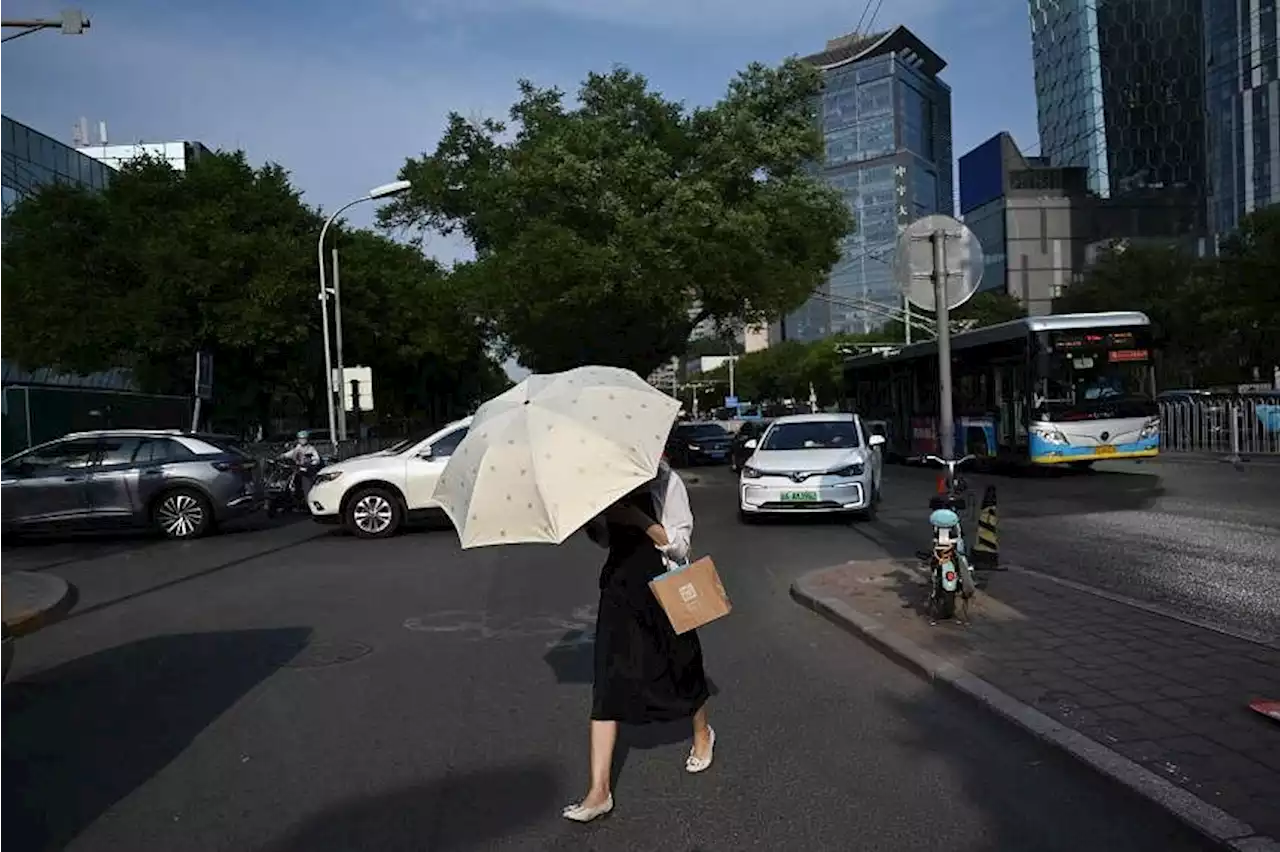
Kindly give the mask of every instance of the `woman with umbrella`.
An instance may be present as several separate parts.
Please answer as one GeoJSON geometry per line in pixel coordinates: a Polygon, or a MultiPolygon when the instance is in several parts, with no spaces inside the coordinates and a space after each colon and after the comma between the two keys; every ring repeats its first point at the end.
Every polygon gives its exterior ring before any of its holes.
{"type": "Polygon", "coordinates": [[[708,723],[705,703],[710,694],[703,668],[701,646],[695,631],[677,635],[647,583],[673,565],[688,561],[693,520],[683,480],[663,461],[655,479],[621,499],[588,525],[589,537],[610,551],[600,577],[601,593],[596,627],[591,734],[591,776],[589,789],[584,799],[565,808],[562,815],[573,821],[587,822],[612,811],[611,769],[619,722],[635,725],[693,717],[694,743],[684,766],[689,773],[700,773],[711,766],[716,734],[708,723]]]}
{"type": "Polygon", "coordinates": [[[601,574],[596,636],[591,733],[591,784],[584,799],[563,809],[564,818],[586,823],[613,810],[610,771],[619,722],[639,724],[693,718],[694,743],[685,765],[690,774],[705,771],[712,763],[715,733],[707,723],[705,703],[709,694],[696,632],[677,635],[648,583],[688,557],[692,521],[685,484],[660,458],[680,404],[626,369],[590,366],[551,375],[534,375],[482,406],[441,476],[433,496],[454,523],[463,547],[539,542],[559,544],[590,523],[592,537],[610,550],[601,574]]]}

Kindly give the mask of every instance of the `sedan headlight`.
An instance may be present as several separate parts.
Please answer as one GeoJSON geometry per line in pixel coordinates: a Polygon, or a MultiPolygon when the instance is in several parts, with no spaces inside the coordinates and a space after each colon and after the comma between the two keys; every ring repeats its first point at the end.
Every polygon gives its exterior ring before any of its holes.
{"type": "Polygon", "coordinates": [[[762,474],[759,470],[749,466],[744,466],[741,473],[743,478],[751,479],[760,478],[762,474]]]}
{"type": "Polygon", "coordinates": [[[341,471],[322,471],[316,475],[313,484],[317,485],[333,481],[340,477],[342,475],[341,471]]]}
{"type": "Polygon", "coordinates": [[[1065,445],[1069,443],[1066,437],[1060,430],[1055,427],[1049,426],[1043,426],[1032,429],[1034,435],[1049,444],[1061,445],[1065,445]]]}
{"type": "Polygon", "coordinates": [[[691,443],[687,445],[688,449],[693,451],[697,451],[701,450],[700,445],[691,443]]]}
{"type": "Polygon", "coordinates": [[[859,463],[855,463],[834,472],[834,475],[840,477],[857,477],[863,475],[865,469],[863,464],[859,463]]]}
{"type": "Polygon", "coordinates": [[[1147,420],[1144,424],[1139,436],[1139,440],[1149,438],[1160,435],[1160,417],[1154,417],[1147,420]]]}

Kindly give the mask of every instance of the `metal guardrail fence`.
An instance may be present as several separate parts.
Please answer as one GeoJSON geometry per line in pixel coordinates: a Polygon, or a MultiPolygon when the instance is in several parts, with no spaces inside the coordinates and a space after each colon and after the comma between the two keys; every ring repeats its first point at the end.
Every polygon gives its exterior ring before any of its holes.
{"type": "Polygon", "coordinates": [[[1162,452],[1194,452],[1220,454],[1229,457],[1280,454],[1280,398],[1214,397],[1201,400],[1160,402],[1162,452]]]}

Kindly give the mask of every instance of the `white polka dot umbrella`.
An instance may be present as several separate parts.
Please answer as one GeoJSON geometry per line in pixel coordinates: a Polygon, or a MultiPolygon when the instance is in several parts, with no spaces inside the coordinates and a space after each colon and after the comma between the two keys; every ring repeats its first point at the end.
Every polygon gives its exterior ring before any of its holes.
{"type": "Polygon", "coordinates": [[[437,484],[434,496],[455,525],[463,548],[516,543],[560,543],[619,498],[654,477],[670,430],[681,403],[656,389],[631,371],[612,367],[587,366],[560,373],[531,376],[478,409],[468,433],[452,455],[437,484]]]}

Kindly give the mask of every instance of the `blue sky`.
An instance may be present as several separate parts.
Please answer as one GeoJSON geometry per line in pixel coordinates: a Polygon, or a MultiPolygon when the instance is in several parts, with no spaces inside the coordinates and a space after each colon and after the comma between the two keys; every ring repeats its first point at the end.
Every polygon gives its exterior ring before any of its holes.
{"type": "MultiPolygon", "coordinates": [[[[623,64],[643,73],[667,96],[698,105],[716,100],[735,71],[753,60],[769,61],[820,50],[827,39],[852,30],[863,12],[864,0],[366,0],[356,3],[327,0],[230,0],[191,4],[160,0],[7,0],[4,17],[56,16],[62,7],[78,4],[92,20],[92,29],[78,38],[50,32],[25,37],[2,48],[4,113],[68,143],[78,117],[106,121],[111,142],[198,140],[212,147],[243,148],[252,161],[274,160],[289,169],[308,201],[330,209],[393,177],[406,158],[433,149],[447,112],[504,117],[520,77],[573,91],[586,72],[623,64]]],[[[1035,115],[1026,0],[888,0],[880,4],[876,28],[901,23],[911,28],[950,63],[942,75],[953,88],[953,132],[956,157],[996,132],[1008,129],[1025,148],[1035,147],[1035,115]]],[[[430,248],[444,258],[457,257],[462,247],[438,239],[430,248]]],[[[352,210],[351,221],[367,225],[373,216],[371,205],[352,210]]]]}

